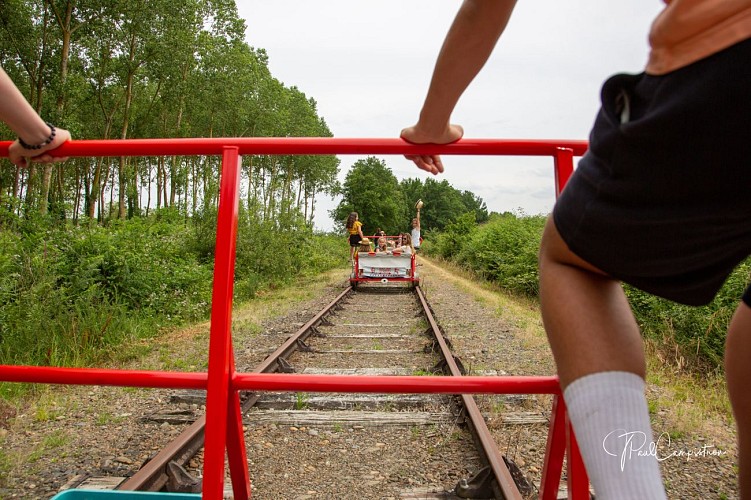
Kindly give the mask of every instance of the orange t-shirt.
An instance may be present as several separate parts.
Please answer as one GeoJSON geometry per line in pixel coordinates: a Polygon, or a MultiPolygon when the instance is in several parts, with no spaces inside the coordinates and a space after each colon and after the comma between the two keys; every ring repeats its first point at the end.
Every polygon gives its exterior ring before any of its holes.
{"type": "Polygon", "coordinates": [[[649,37],[651,51],[646,69],[647,73],[657,75],[664,74],[697,61],[751,37],[751,0],[665,0],[666,6],[652,24],[649,37]]]}

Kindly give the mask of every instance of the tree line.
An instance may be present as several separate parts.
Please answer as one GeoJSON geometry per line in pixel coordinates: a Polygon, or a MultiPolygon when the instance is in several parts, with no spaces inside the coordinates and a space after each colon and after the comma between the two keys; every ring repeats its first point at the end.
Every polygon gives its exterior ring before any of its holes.
{"type": "MultiPolygon", "coordinates": [[[[318,115],[316,102],[294,86],[288,87],[271,75],[266,52],[245,43],[246,25],[232,0],[6,0],[0,3],[0,63],[41,116],[70,131],[76,139],[107,139],[199,137],[333,136],[324,119],[318,115]]],[[[5,160],[0,171],[0,202],[6,215],[27,216],[34,214],[77,222],[82,218],[101,221],[130,218],[169,206],[188,217],[215,207],[218,201],[219,157],[122,157],[118,158],[75,158],[61,164],[18,169],[5,160]]],[[[242,167],[243,205],[262,220],[279,220],[298,212],[309,225],[314,219],[316,195],[335,191],[340,160],[333,156],[245,156],[242,167]]],[[[0,139],[14,139],[9,130],[0,124],[0,139]]]]}
{"type": "Polygon", "coordinates": [[[407,178],[399,181],[383,160],[372,156],[354,163],[337,193],[343,197],[338,205],[329,212],[338,230],[343,230],[345,221],[350,212],[357,211],[363,224],[364,235],[372,234],[378,227],[391,236],[411,229],[410,222],[415,215],[415,202],[422,198],[425,207],[421,213],[421,231],[441,231],[454,221],[466,215],[476,224],[486,222],[489,218],[487,206],[480,197],[469,191],[460,191],[453,187],[445,179],[439,182],[432,179],[407,178]]]}

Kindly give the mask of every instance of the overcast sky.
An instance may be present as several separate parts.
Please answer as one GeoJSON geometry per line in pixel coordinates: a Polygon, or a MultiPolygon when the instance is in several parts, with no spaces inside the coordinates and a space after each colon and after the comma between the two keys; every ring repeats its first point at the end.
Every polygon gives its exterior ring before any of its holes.
{"type": "MultiPolygon", "coordinates": [[[[416,122],[442,41],[461,2],[454,0],[237,0],[239,14],[247,21],[247,44],[267,50],[271,74],[288,86],[295,86],[318,102],[318,111],[336,137],[397,137],[401,129],[416,122]]],[[[464,126],[466,138],[586,139],[599,105],[599,88],[606,77],[617,72],[641,72],[648,56],[647,34],[652,20],[664,4],[658,0],[519,0],[510,22],[487,65],[465,93],[451,120],[464,126]]],[[[553,163],[549,158],[445,156],[446,172],[436,179],[445,179],[458,190],[470,190],[483,199],[491,211],[522,211],[527,214],[549,213],[554,202],[553,163]]],[[[399,155],[381,157],[398,178],[430,177],[399,155]]],[[[319,199],[315,228],[329,230],[333,224],[327,213],[340,200],[319,199]]],[[[341,156],[341,181],[354,162],[363,157],[341,156]]]]}

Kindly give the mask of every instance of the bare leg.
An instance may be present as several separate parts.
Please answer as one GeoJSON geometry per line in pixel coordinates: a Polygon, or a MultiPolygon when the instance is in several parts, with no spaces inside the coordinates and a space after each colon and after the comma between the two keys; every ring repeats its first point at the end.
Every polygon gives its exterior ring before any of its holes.
{"type": "Polygon", "coordinates": [[[540,254],[540,295],[544,324],[555,359],[566,403],[583,459],[598,498],[610,500],[640,499],[661,500],[666,499],[657,459],[653,456],[632,454],[626,450],[647,450],[653,438],[648,408],[644,392],[645,360],[640,332],[620,284],[571,253],[556,230],[551,218],[546,226],[540,254]],[[635,447],[628,443],[629,436],[633,436],[635,447]]]}
{"type": "Polygon", "coordinates": [[[739,486],[742,499],[751,499],[751,494],[751,430],[751,393],[748,389],[748,382],[751,378],[751,324],[751,308],[742,301],[736,311],[730,324],[726,341],[725,362],[725,369],[729,394],[738,429],[739,486]]]}
{"type": "Polygon", "coordinates": [[[550,217],[545,229],[540,255],[540,297],[544,324],[555,359],[561,384],[564,389],[574,380],[589,374],[607,371],[628,371],[644,378],[646,369],[643,345],[640,333],[620,283],[610,278],[572,253],[560,237],[550,217]]]}

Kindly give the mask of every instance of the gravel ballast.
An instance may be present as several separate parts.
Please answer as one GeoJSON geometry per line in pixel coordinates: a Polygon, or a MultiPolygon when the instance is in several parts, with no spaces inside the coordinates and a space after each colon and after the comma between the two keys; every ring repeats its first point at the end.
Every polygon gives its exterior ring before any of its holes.
{"type": "MultiPolygon", "coordinates": [[[[88,475],[129,475],[180,431],[180,426],[148,422],[148,416],[170,405],[171,391],[100,387],[55,387],[50,387],[40,398],[12,406],[0,401],[0,498],[48,499],[72,479],[88,475]]],[[[398,490],[389,485],[421,474],[414,457],[429,456],[428,450],[414,449],[409,430],[390,436],[373,433],[357,445],[358,455],[346,452],[353,434],[363,433],[361,429],[294,428],[266,424],[248,427],[246,433],[252,482],[257,483],[253,498],[397,498],[398,490]],[[312,486],[296,491],[277,491],[268,485],[286,474],[299,475],[301,482],[307,478],[312,486]],[[297,443],[296,470],[289,469],[286,458],[275,455],[284,440],[297,443]],[[326,470],[348,479],[358,490],[349,495],[326,481],[326,470]],[[378,456],[377,467],[367,461],[378,456]]],[[[516,301],[481,286],[422,257],[418,269],[423,281],[422,287],[438,321],[470,375],[493,371],[500,375],[551,375],[555,369],[535,304],[516,301]]],[[[655,434],[671,437],[661,441],[663,475],[670,499],[717,498],[738,498],[735,471],[737,460],[733,426],[720,416],[702,423],[696,432],[676,432],[671,422],[680,405],[654,408],[653,423],[655,434]]],[[[480,396],[476,397],[501,452],[515,461],[533,484],[540,481],[547,434],[547,420],[551,402],[548,396],[480,396]]],[[[311,296],[285,307],[269,307],[280,312],[261,318],[245,316],[243,307],[236,310],[234,332],[239,369],[247,370],[260,362],[268,353],[347,286],[345,270],[307,284],[311,296]]],[[[205,370],[208,324],[169,333],[155,341],[151,355],[127,368],[205,370]]],[[[665,388],[649,384],[647,397],[665,402],[665,388]]],[[[455,483],[457,476],[426,478],[438,488],[455,483]]],[[[202,405],[185,403],[185,410],[201,415],[202,405]]],[[[433,430],[450,438],[451,428],[433,430]]]]}

